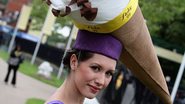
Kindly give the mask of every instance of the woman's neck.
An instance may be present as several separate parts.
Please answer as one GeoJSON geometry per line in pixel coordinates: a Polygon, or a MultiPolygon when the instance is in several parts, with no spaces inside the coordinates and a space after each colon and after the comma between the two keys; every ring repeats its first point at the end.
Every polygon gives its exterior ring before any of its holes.
{"type": "Polygon", "coordinates": [[[58,96],[60,100],[61,97],[61,101],[65,102],[63,103],[66,104],[83,104],[84,98],[84,97],[85,96],[81,95],[76,86],[74,79],[70,77],[70,74],[66,79],[62,85],[58,90],[57,93],[59,94],[56,94],[60,96],[58,96]]]}

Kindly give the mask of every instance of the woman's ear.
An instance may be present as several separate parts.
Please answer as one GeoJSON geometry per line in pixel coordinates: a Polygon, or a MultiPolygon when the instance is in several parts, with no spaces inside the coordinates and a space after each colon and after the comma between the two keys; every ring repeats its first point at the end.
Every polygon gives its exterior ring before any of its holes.
{"type": "Polygon", "coordinates": [[[76,55],[74,54],[72,54],[70,58],[70,64],[71,70],[75,70],[77,68],[78,64],[78,60],[76,55]]]}

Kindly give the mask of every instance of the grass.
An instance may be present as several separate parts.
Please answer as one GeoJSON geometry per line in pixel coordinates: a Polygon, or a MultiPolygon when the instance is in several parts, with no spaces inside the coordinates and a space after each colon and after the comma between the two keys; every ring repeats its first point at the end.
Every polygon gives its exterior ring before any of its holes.
{"type": "Polygon", "coordinates": [[[8,58],[8,53],[2,50],[0,50],[0,56],[3,60],[7,60],[8,58]]]}
{"type": "Polygon", "coordinates": [[[37,67],[39,66],[33,65],[27,60],[26,59],[23,63],[22,65],[21,63],[19,70],[20,72],[25,74],[36,79],[48,84],[53,86],[58,87],[63,83],[63,80],[58,80],[56,76],[52,75],[51,74],[51,79],[47,79],[41,76],[37,75],[38,68],[37,67]]]}
{"type": "MultiPolygon", "coordinates": [[[[33,65],[29,62],[31,61],[25,60],[24,61],[20,66],[19,70],[20,72],[36,79],[48,84],[53,86],[58,87],[63,83],[63,80],[61,79],[58,80],[56,76],[55,75],[51,75],[51,79],[47,79],[43,77],[37,75],[38,68],[37,67],[39,66],[33,65]]],[[[7,60],[9,56],[8,53],[2,50],[0,50],[0,57],[4,60],[6,61],[7,60]]]]}
{"type": "Polygon", "coordinates": [[[44,104],[45,101],[41,99],[33,98],[31,98],[27,100],[26,103],[27,104],[44,104]]]}
{"type": "MultiPolygon", "coordinates": [[[[51,79],[49,80],[43,77],[37,75],[38,68],[37,67],[39,66],[33,65],[29,62],[31,61],[25,60],[24,61],[20,66],[19,71],[24,74],[34,78],[40,81],[53,86],[58,87],[63,83],[63,81],[61,78],[59,81],[55,75],[51,75],[51,79]]],[[[41,99],[35,98],[29,98],[31,99],[27,99],[26,104],[44,104],[45,101],[41,99]]],[[[6,61],[7,60],[9,56],[8,53],[2,50],[0,50],[0,58],[1,58],[6,61]]]]}

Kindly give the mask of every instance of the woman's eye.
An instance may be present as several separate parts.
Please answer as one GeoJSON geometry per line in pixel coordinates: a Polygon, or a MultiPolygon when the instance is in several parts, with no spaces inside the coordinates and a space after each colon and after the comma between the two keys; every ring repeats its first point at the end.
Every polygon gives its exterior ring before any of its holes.
{"type": "Polygon", "coordinates": [[[113,76],[113,72],[106,72],[106,77],[112,77],[113,76]]]}
{"type": "Polygon", "coordinates": [[[92,70],[95,72],[99,72],[100,70],[100,68],[96,66],[91,66],[92,70]]]}

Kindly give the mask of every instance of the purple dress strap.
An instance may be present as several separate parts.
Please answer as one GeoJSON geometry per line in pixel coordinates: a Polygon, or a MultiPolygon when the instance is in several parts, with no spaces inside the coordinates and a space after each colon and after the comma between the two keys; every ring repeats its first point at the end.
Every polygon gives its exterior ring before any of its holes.
{"type": "Polygon", "coordinates": [[[54,100],[48,103],[46,104],[64,104],[64,103],[58,100],[54,100]]]}

